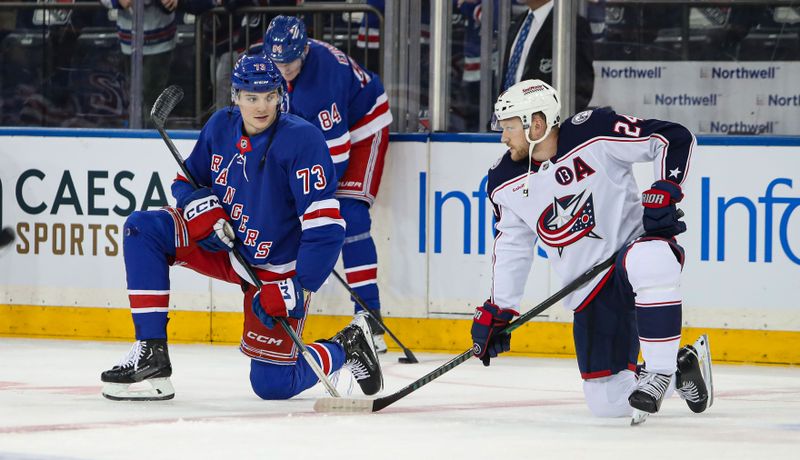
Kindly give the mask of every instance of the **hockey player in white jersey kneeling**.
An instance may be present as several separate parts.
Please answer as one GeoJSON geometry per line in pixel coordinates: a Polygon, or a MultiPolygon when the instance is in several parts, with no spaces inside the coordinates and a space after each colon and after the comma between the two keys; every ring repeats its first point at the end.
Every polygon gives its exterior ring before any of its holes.
{"type": "Polygon", "coordinates": [[[574,312],[573,336],[587,404],[592,413],[605,418],[657,412],[673,387],[694,412],[704,412],[713,402],[710,352],[705,334],[692,345],[680,347],[682,298],[679,284],[685,254],[675,237],[687,229],[675,205],[683,199],[683,188],[695,139],[691,132],[677,123],[620,115],[606,108],[580,112],[561,124],[559,95],[552,87],[537,79],[517,83],[497,98],[493,123],[508,151],[489,169],[487,190],[495,212],[497,234],[493,252],[492,295],[476,312],[472,327],[475,354],[488,366],[491,358],[510,349],[510,336],[499,333],[518,313],[537,238],[564,284],[613,256],[614,264],[564,297],[564,306],[574,312]],[[641,196],[631,170],[635,162],[653,162],[656,181],[641,196]],[[645,365],[636,364],[641,349],[645,365]]]}

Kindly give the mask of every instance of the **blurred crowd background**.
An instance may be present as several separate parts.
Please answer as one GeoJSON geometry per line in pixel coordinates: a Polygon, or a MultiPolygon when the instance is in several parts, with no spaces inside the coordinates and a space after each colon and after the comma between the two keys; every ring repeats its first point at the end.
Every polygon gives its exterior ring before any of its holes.
{"type": "MultiPolygon", "coordinates": [[[[428,106],[432,56],[430,39],[432,0],[342,2],[282,0],[32,0],[0,2],[0,126],[111,128],[147,127],[147,110],[161,90],[170,83],[180,85],[188,95],[170,118],[170,128],[199,129],[213,112],[229,103],[227,79],[236,55],[259,43],[271,18],[279,14],[301,14],[311,37],[331,43],[369,69],[379,73],[386,84],[395,117],[394,132],[423,132],[431,130],[428,106]],[[144,40],[141,91],[131,92],[132,59],[131,10],[123,7],[137,1],[145,2],[145,14],[158,15],[160,23],[151,18],[144,40]],[[128,112],[133,98],[141,98],[142,118],[128,112]]],[[[579,15],[578,36],[587,22],[590,43],[577,44],[598,69],[598,62],[639,61],[800,62],[800,2],[632,1],[575,0],[575,12],[579,15]]],[[[509,49],[509,26],[530,7],[522,0],[444,0],[448,14],[446,50],[446,121],[439,131],[484,132],[493,101],[500,92],[509,49]],[[487,5],[491,10],[492,32],[482,34],[481,24],[487,22],[487,5]]],[[[577,94],[577,110],[593,105],[577,94]]]]}

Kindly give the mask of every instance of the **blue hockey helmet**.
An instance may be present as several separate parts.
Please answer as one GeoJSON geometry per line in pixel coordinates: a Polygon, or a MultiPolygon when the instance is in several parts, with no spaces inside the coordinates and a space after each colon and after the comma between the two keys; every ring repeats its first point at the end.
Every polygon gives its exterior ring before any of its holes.
{"type": "Polygon", "coordinates": [[[278,90],[282,95],[285,82],[280,72],[272,61],[267,56],[262,53],[250,54],[245,53],[239,58],[234,67],[231,76],[232,96],[239,90],[243,90],[253,92],[269,92],[278,90]]]}
{"type": "Polygon", "coordinates": [[[265,33],[264,40],[264,48],[265,52],[274,62],[283,64],[292,62],[301,57],[308,42],[308,39],[304,22],[300,19],[296,17],[279,15],[271,21],[265,33]]]}

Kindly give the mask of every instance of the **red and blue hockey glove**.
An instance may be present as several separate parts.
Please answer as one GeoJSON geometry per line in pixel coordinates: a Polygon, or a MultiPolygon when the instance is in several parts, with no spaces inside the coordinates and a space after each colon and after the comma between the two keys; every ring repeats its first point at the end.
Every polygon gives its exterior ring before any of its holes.
{"type": "Polygon", "coordinates": [[[483,362],[484,366],[490,366],[490,358],[497,357],[500,353],[505,352],[510,350],[510,334],[502,334],[501,332],[518,313],[510,309],[501,309],[488,300],[480,307],[476,308],[471,329],[471,333],[473,341],[473,354],[483,362]]]}
{"type": "Polygon", "coordinates": [[[686,231],[686,224],[679,220],[680,216],[675,205],[684,198],[679,184],[665,180],[659,180],[652,184],[651,188],[642,193],[642,203],[644,207],[643,220],[643,225],[647,236],[654,236],[666,238],[671,238],[686,231]]]}
{"type": "Polygon", "coordinates": [[[273,317],[289,317],[297,319],[302,319],[305,313],[304,308],[304,294],[302,289],[294,277],[274,283],[269,283],[262,285],[261,289],[254,295],[252,302],[252,308],[254,313],[265,327],[272,329],[275,323],[273,317]]]}
{"type": "Polygon", "coordinates": [[[210,252],[229,251],[233,249],[235,236],[228,221],[228,217],[221,205],[219,199],[210,188],[199,188],[182,199],[178,206],[183,209],[183,215],[188,227],[189,237],[205,250],[210,252]]]}

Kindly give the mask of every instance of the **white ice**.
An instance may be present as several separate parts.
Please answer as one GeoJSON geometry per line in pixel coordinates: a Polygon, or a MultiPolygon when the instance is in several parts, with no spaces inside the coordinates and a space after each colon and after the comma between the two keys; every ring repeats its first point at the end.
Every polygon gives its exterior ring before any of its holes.
{"type": "MultiPolygon", "coordinates": [[[[715,365],[716,400],[706,414],[694,415],[677,396],[665,401],[660,413],[650,417],[644,425],[631,427],[627,419],[600,419],[592,417],[583,403],[581,385],[574,360],[501,357],[486,369],[474,358],[378,413],[351,415],[324,415],[313,412],[314,399],[326,395],[320,384],[289,401],[272,402],[259,400],[248,387],[248,360],[233,346],[172,344],[170,349],[176,398],[165,402],[112,402],[101,397],[99,374],[123,356],[131,344],[121,343],[16,339],[0,339],[0,459],[275,459],[360,459],[404,458],[425,459],[499,458],[518,459],[583,458],[599,459],[796,458],[800,449],[800,368],[756,366],[715,365]]],[[[383,395],[393,393],[451,358],[448,354],[419,354],[421,364],[397,364],[398,353],[382,356],[386,385],[383,395]]]]}

